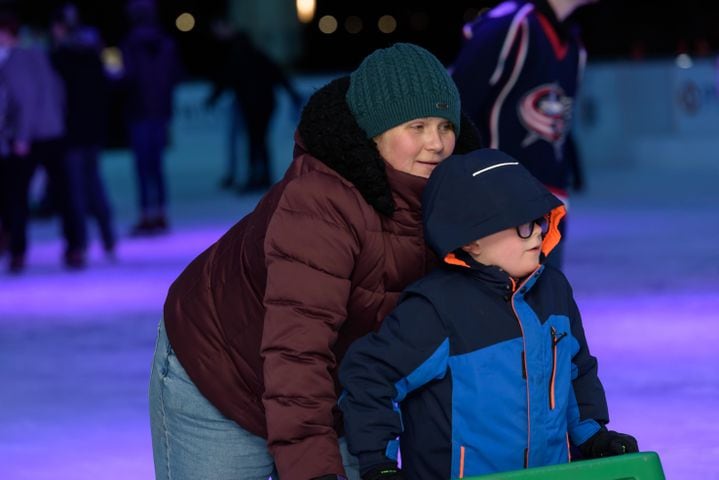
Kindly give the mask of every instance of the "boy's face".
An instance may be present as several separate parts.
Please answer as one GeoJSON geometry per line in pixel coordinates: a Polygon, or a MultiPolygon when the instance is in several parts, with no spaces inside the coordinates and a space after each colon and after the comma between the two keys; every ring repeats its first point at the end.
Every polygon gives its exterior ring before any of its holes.
{"type": "Polygon", "coordinates": [[[456,140],[454,129],[451,122],[443,118],[437,117],[427,117],[417,119],[401,124],[386,131],[374,138],[380,154],[394,169],[417,176],[428,178],[435,167],[453,152],[456,140]]]}
{"type": "Polygon", "coordinates": [[[533,229],[531,235],[527,238],[520,238],[516,227],[509,228],[474,241],[461,248],[468,253],[478,262],[484,265],[500,267],[514,278],[523,278],[530,274],[538,267],[542,241],[542,229],[538,224],[532,223],[533,229]]]}

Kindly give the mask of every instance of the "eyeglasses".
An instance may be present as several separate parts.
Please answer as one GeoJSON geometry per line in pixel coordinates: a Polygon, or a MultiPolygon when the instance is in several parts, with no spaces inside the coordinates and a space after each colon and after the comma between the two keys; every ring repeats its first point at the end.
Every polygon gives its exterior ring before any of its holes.
{"type": "Polygon", "coordinates": [[[548,232],[548,221],[546,216],[543,216],[532,221],[520,225],[516,227],[516,231],[518,236],[523,239],[527,239],[531,237],[533,233],[535,224],[539,226],[541,230],[541,234],[544,235],[548,232]]]}

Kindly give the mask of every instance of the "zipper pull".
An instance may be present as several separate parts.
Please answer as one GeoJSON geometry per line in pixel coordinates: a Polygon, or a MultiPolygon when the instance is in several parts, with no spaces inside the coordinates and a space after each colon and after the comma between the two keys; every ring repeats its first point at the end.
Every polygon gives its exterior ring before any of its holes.
{"type": "Polygon", "coordinates": [[[567,336],[567,332],[564,332],[560,334],[557,334],[557,332],[556,328],[552,326],[551,328],[550,326],[552,338],[552,344],[555,346],[565,337],[567,336]]]}

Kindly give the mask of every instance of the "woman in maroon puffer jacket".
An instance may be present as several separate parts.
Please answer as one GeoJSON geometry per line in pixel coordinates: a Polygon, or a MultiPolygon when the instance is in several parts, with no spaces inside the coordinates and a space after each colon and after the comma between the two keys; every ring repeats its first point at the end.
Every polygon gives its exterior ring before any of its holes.
{"type": "Polygon", "coordinates": [[[422,237],[420,194],[433,167],[451,154],[477,149],[479,141],[473,126],[461,116],[457,89],[441,64],[430,52],[411,44],[397,44],[369,55],[350,76],[337,79],[316,92],[306,105],[297,131],[294,159],[283,179],[271,188],[255,209],[193,261],[170,287],[159,332],[150,388],[153,451],[157,478],[266,480],[269,475],[284,480],[306,480],[318,478],[359,478],[356,461],[346,450],[337,403],[336,367],[351,342],[375,329],[395,304],[402,289],[436,264],[422,237]]]}

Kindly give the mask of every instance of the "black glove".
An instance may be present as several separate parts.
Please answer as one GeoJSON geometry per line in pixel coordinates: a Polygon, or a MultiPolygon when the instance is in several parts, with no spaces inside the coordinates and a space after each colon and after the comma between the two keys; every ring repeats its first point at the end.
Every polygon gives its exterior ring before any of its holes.
{"type": "Polygon", "coordinates": [[[404,476],[399,468],[397,468],[396,464],[392,463],[373,468],[361,476],[363,480],[403,480],[404,476]]]}
{"type": "Polygon", "coordinates": [[[639,451],[637,442],[635,438],[629,435],[607,430],[603,427],[599,431],[585,442],[579,446],[580,450],[585,458],[596,458],[619,455],[626,453],[635,453],[639,451]]]}

